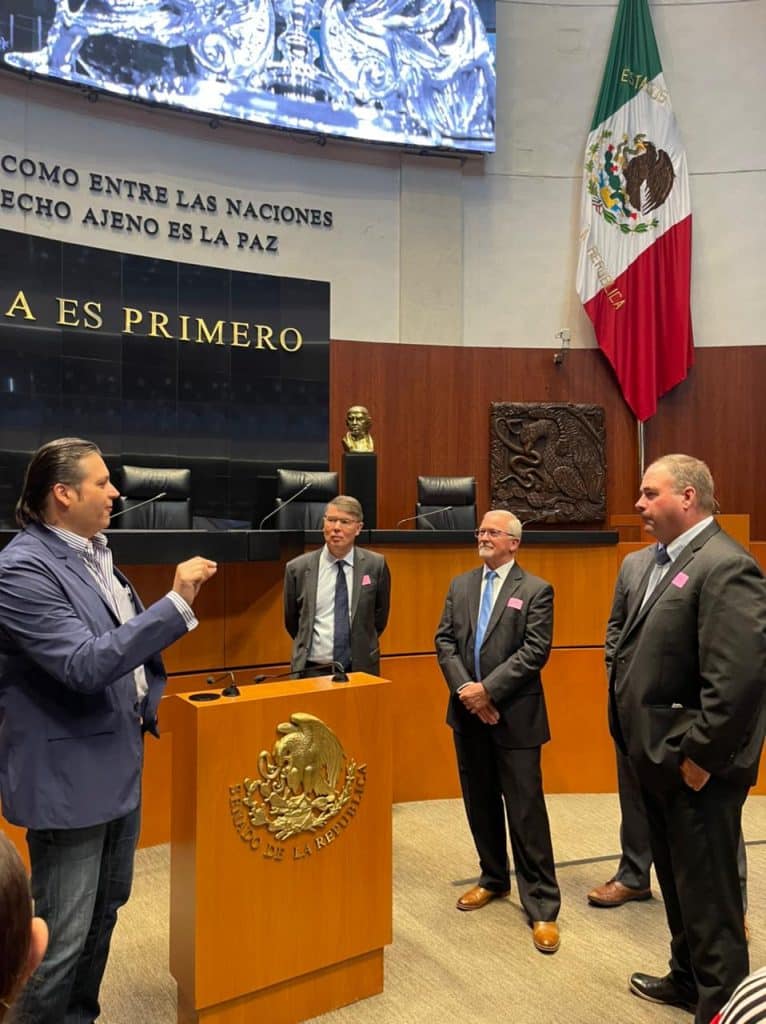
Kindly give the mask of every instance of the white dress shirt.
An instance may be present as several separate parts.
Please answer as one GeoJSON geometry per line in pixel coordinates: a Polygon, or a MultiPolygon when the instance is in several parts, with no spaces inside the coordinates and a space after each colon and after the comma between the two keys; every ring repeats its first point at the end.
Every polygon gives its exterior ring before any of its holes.
{"type": "MultiPolygon", "coordinates": [[[[334,645],[335,591],[338,571],[336,567],[340,559],[336,559],[325,545],[320,554],[312,638],[308,661],[317,664],[328,664],[333,661],[334,645]]],[[[342,559],[346,563],[344,570],[348,592],[349,617],[353,606],[353,579],[354,547],[342,559]]]]}

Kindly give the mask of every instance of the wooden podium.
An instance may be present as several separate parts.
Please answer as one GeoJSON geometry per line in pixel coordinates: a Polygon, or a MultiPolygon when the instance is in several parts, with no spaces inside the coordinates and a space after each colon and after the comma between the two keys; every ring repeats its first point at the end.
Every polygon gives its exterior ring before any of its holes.
{"type": "Polygon", "coordinates": [[[173,773],[171,851],[170,968],[178,984],[178,1024],[291,1024],[383,991],[383,948],[392,939],[392,788],[390,687],[387,680],[355,672],[345,684],[326,677],[242,687],[241,696],[196,703],[188,693],[173,698],[173,773]]]}

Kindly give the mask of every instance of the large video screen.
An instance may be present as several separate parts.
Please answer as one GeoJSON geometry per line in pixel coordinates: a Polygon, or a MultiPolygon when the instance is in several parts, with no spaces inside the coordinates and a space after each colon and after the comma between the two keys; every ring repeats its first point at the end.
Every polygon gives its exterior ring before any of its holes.
{"type": "Polygon", "coordinates": [[[206,115],[333,136],[431,149],[489,152],[495,149],[495,0],[0,0],[0,60],[4,67],[142,101],[176,107],[206,115]]]}

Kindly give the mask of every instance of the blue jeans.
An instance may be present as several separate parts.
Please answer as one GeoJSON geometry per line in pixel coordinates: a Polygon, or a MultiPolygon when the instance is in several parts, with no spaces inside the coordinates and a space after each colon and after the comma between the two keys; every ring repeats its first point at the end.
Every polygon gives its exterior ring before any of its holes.
{"type": "Polygon", "coordinates": [[[98,997],[118,910],[129,898],[132,883],[134,855],[140,826],[140,812],[139,808],[125,816],[103,824],[86,828],[59,830],[28,830],[27,839],[31,862],[31,885],[36,913],[48,923],[50,938],[46,955],[18,999],[12,1018],[13,1024],[93,1024],[100,1012],[98,997]]]}

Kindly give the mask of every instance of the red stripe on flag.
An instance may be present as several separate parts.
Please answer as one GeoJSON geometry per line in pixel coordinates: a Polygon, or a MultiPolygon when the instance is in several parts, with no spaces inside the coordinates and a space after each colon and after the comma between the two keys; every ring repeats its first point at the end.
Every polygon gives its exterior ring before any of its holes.
{"type": "Polygon", "coordinates": [[[694,361],[693,338],[690,303],[691,243],[691,215],[666,232],[618,277],[583,306],[593,323],[599,345],[614,369],[625,400],[640,422],[655,414],[658,399],[684,379],[694,361]]]}

